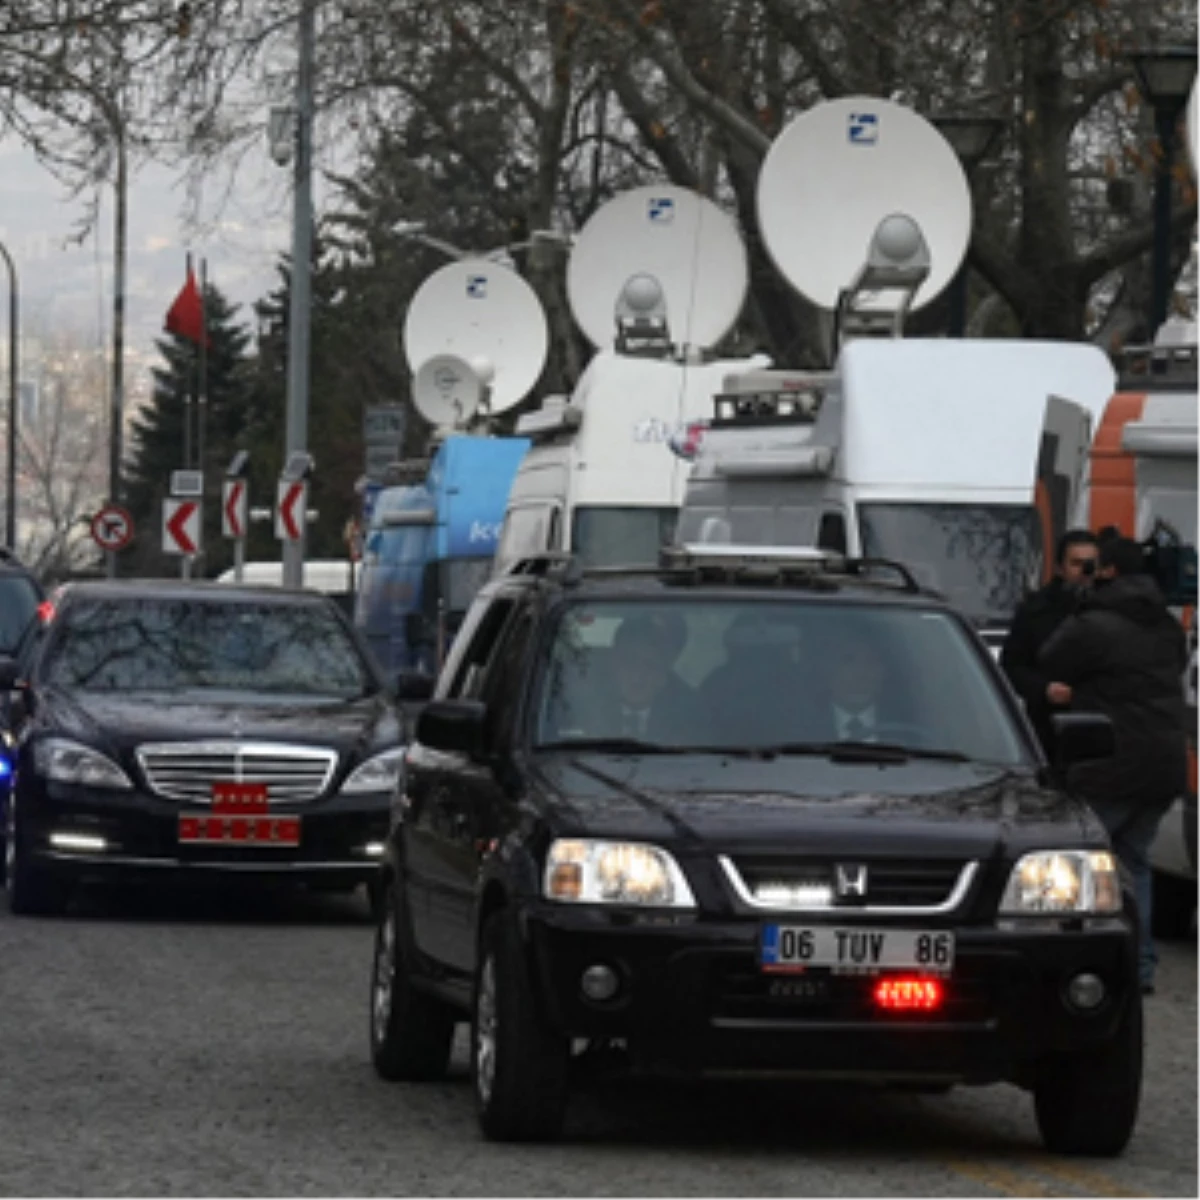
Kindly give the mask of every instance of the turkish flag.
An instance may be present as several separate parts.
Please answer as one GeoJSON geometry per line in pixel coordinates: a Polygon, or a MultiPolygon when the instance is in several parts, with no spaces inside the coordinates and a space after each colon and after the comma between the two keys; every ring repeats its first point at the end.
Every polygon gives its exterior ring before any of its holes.
{"type": "Polygon", "coordinates": [[[189,263],[186,282],[168,311],[165,322],[165,330],[198,345],[203,341],[207,345],[211,345],[211,338],[207,336],[203,300],[189,263]]]}

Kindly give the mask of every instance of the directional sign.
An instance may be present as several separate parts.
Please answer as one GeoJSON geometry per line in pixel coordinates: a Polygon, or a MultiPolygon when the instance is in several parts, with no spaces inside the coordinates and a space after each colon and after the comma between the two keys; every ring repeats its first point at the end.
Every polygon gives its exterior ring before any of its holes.
{"type": "Polygon", "coordinates": [[[163,501],[163,551],[168,553],[192,556],[198,553],[201,543],[201,507],[199,501],[190,499],[168,498],[163,501]]]}
{"type": "Polygon", "coordinates": [[[171,471],[170,490],[172,496],[181,497],[203,497],[203,475],[200,471],[188,469],[171,471]]]}
{"type": "Polygon", "coordinates": [[[280,540],[297,541],[303,537],[305,527],[307,504],[307,484],[303,481],[290,481],[280,480],[277,488],[276,535],[280,540]]]}
{"type": "Polygon", "coordinates": [[[248,507],[248,491],[244,479],[225,480],[223,487],[222,520],[222,532],[224,537],[237,539],[246,538],[249,514],[248,507]]]}
{"type": "Polygon", "coordinates": [[[134,522],[128,511],[115,505],[107,505],[95,514],[91,522],[91,536],[102,550],[113,552],[119,551],[129,545],[134,535],[134,522]]]}

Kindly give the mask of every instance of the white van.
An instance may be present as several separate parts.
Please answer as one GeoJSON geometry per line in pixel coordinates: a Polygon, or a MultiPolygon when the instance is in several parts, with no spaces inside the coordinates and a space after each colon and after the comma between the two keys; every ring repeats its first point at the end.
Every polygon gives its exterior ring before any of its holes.
{"type": "Polygon", "coordinates": [[[570,397],[548,396],[540,410],[520,418],[516,430],[534,441],[514,476],[493,568],[497,574],[522,557],[547,551],[574,551],[587,566],[657,564],[660,547],[671,540],[691,465],[673,453],[668,442],[689,425],[709,417],[713,397],[731,373],[765,366],[764,357],[691,364],[664,358],[640,357],[604,350],[596,352],[570,397]]]}
{"type": "Polygon", "coordinates": [[[1070,523],[1093,423],[1111,392],[1116,377],[1107,358],[1096,346],[1035,342],[858,338],[845,344],[833,373],[813,377],[773,371],[731,381],[718,405],[721,413],[702,440],[680,518],[677,541],[811,547],[903,561],[922,584],[942,592],[997,640],[1025,590],[1052,568],[1055,536],[1070,523]],[[765,373],[791,401],[789,414],[773,413],[765,373]]]}
{"type": "MultiPolygon", "coordinates": [[[[348,616],[352,618],[359,577],[359,564],[346,560],[307,560],[304,565],[304,587],[325,593],[335,599],[348,616]]],[[[243,564],[242,584],[257,586],[283,586],[283,565],[281,561],[254,561],[243,564]]],[[[237,583],[235,568],[230,568],[217,577],[216,582],[224,584],[237,583]]]]}

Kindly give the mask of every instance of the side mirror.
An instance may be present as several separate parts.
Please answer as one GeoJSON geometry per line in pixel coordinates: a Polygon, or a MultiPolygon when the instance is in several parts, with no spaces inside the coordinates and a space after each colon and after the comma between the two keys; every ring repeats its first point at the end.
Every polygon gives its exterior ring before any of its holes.
{"type": "Polygon", "coordinates": [[[399,674],[396,683],[395,695],[398,700],[403,701],[425,702],[431,698],[435,689],[436,681],[435,676],[418,671],[404,671],[399,674]]]}
{"type": "Polygon", "coordinates": [[[22,677],[20,669],[16,661],[9,656],[0,656],[0,691],[7,692],[15,690],[22,677]]]}
{"type": "Polygon", "coordinates": [[[1082,762],[1112,757],[1116,749],[1115,736],[1112,723],[1108,717],[1098,714],[1076,713],[1055,714],[1052,719],[1056,742],[1056,765],[1062,770],[1082,762]]]}
{"type": "Polygon", "coordinates": [[[422,745],[435,750],[464,753],[473,757],[482,753],[485,707],[481,702],[472,700],[445,700],[431,702],[422,709],[416,723],[416,740],[422,745]]]}

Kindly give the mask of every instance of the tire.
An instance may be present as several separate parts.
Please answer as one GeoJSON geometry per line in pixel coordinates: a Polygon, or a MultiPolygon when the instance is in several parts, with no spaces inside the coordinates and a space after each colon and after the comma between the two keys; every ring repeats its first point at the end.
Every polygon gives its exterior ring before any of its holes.
{"type": "Polygon", "coordinates": [[[1140,1096],[1143,1060],[1143,1031],[1141,995],[1133,994],[1128,1001],[1126,1012],[1111,1042],[1092,1051],[1056,1058],[1043,1065],[1034,1086],[1035,1115],[1046,1148],[1053,1153],[1072,1155],[1117,1156],[1124,1150],[1136,1125],[1140,1096]]]}
{"type": "Polygon", "coordinates": [[[1197,885],[1195,881],[1155,871],[1153,877],[1153,898],[1151,915],[1152,929],[1154,936],[1166,939],[1185,939],[1191,937],[1197,906],[1197,885]]]}
{"type": "Polygon", "coordinates": [[[433,1081],[445,1076],[450,1057],[457,1014],[449,1006],[415,988],[410,973],[411,953],[407,918],[399,885],[394,881],[389,885],[377,929],[372,975],[370,1017],[370,1042],[372,1062],[378,1075],[389,1081],[433,1081]]]}
{"type": "Polygon", "coordinates": [[[569,1042],[546,1029],[540,1022],[527,968],[514,931],[502,912],[489,918],[482,932],[476,972],[471,1033],[471,1075],[480,1125],[486,1137],[496,1141],[553,1141],[561,1135],[567,1098],[569,1042]]]}

